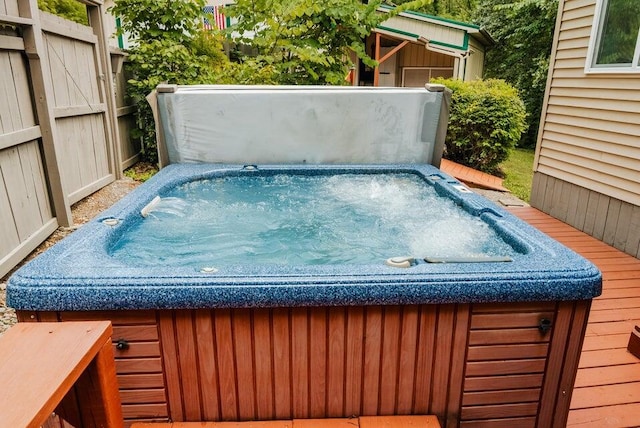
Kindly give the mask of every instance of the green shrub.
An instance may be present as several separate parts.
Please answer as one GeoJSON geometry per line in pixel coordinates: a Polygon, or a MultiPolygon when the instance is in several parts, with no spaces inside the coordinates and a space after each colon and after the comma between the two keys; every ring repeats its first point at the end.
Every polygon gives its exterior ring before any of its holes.
{"type": "Polygon", "coordinates": [[[453,91],[448,130],[445,145],[445,158],[488,173],[498,173],[498,165],[507,158],[511,149],[515,147],[526,127],[526,114],[524,105],[515,88],[503,81],[494,79],[465,82],[459,80],[438,78],[431,81],[445,85],[453,91]]]}

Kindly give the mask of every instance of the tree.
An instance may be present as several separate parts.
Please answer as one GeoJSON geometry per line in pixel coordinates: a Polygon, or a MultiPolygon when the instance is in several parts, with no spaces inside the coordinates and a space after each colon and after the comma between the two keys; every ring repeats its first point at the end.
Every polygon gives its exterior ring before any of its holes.
{"type": "Polygon", "coordinates": [[[38,6],[40,10],[54,14],[81,24],[87,25],[88,23],[87,13],[85,5],[76,0],[38,0],[38,6]]]}
{"type": "MultiPolygon", "coordinates": [[[[478,0],[434,0],[430,3],[414,10],[432,15],[465,22],[471,22],[478,4],[478,0]]],[[[406,3],[408,0],[396,0],[395,3],[400,4],[406,3]]]]}
{"type": "Polygon", "coordinates": [[[110,11],[121,18],[121,33],[126,33],[135,41],[129,52],[127,68],[130,78],[128,82],[127,93],[136,107],[135,115],[138,126],[133,132],[133,137],[142,139],[143,155],[144,160],[155,162],[157,158],[154,122],[152,112],[145,98],[159,83],[166,82],[181,84],[212,83],[217,81],[227,67],[228,61],[222,50],[221,37],[202,31],[202,12],[205,0],[117,0],[110,11]]]}
{"type": "Polygon", "coordinates": [[[496,46],[487,53],[485,64],[485,73],[486,77],[503,79],[512,84],[517,88],[525,104],[528,117],[528,129],[518,145],[525,147],[535,147],[547,76],[557,10],[557,0],[481,0],[476,15],[476,22],[487,30],[497,42],[496,46]]]}
{"type": "MultiPolygon", "coordinates": [[[[375,11],[381,2],[376,0],[364,5],[360,0],[328,0],[321,2],[314,0],[239,0],[233,5],[225,8],[226,15],[236,19],[238,23],[228,29],[228,34],[235,35],[235,41],[252,47],[258,53],[254,55],[241,55],[240,60],[256,68],[271,67],[274,73],[274,80],[281,84],[344,84],[346,76],[351,65],[349,61],[349,50],[353,52],[368,65],[375,66],[375,61],[368,57],[364,49],[363,40],[378,24],[389,17],[375,11]]],[[[421,7],[427,4],[432,0],[414,0],[396,8],[391,14],[396,14],[408,8],[421,7]]]]}

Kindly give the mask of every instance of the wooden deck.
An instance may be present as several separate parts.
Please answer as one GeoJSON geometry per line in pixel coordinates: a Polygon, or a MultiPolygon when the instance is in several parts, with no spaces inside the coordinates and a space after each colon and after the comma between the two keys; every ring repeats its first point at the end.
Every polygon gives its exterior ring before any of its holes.
{"type": "Polygon", "coordinates": [[[533,208],[509,208],[514,214],[555,239],[578,252],[598,266],[602,272],[604,281],[602,295],[593,301],[571,404],[567,427],[640,427],[640,360],[626,350],[633,325],[640,325],[640,260],[628,255],[593,238],[533,208]]]}

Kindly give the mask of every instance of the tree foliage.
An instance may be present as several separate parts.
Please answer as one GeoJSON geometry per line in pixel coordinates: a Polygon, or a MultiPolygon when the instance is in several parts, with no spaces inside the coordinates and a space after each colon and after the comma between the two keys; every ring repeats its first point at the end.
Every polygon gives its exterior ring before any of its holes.
{"type": "Polygon", "coordinates": [[[445,158],[490,173],[498,172],[498,165],[507,158],[526,128],[525,109],[516,89],[502,80],[493,79],[464,82],[459,80],[437,78],[434,82],[444,84],[453,91],[448,130],[445,143],[445,158]]]}
{"type": "MultiPolygon", "coordinates": [[[[375,65],[374,61],[366,55],[362,41],[378,24],[390,16],[376,12],[381,0],[374,0],[367,4],[357,0],[328,0],[321,2],[314,0],[238,0],[235,4],[225,8],[225,14],[237,20],[237,24],[228,30],[236,42],[250,46],[255,50],[255,55],[241,55],[241,60],[255,68],[271,67],[274,73],[274,80],[281,84],[328,84],[339,85],[345,83],[345,78],[351,65],[348,54],[351,50],[368,65],[375,65]]],[[[428,4],[431,0],[414,0],[395,9],[390,15],[398,13],[407,8],[418,7],[428,4]]]]}
{"type": "Polygon", "coordinates": [[[39,9],[73,21],[82,24],[87,25],[88,21],[86,7],[85,5],[76,0],[38,0],[38,5],[39,9]]]}
{"type": "Polygon", "coordinates": [[[498,44],[488,52],[485,63],[485,76],[491,78],[501,78],[514,85],[518,90],[525,104],[527,112],[528,129],[519,144],[524,147],[535,147],[536,139],[546,84],[557,10],[557,0],[481,0],[476,15],[476,21],[488,31],[498,44]]]}
{"type": "Polygon", "coordinates": [[[110,12],[121,18],[121,33],[126,33],[135,41],[130,49],[126,71],[130,75],[127,92],[136,107],[136,120],[139,126],[133,132],[132,138],[141,138],[145,160],[157,161],[154,122],[152,112],[145,98],[158,84],[165,82],[181,84],[212,83],[222,73],[228,61],[222,52],[221,38],[202,31],[201,17],[204,0],[117,0],[110,12]]]}
{"type": "MultiPolygon", "coordinates": [[[[202,26],[204,0],[117,0],[110,12],[121,18],[121,33],[126,33],[135,41],[129,53],[129,64],[127,69],[130,74],[128,93],[137,108],[136,114],[138,125],[134,137],[143,139],[143,156],[150,161],[156,161],[155,135],[151,111],[144,97],[162,82],[181,84],[225,83],[234,84],[344,84],[350,64],[348,53],[352,50],[367,63],[373,65],[374,61],[366,55],[361,41],[378,23],[390,16],[375,12],[380,0],[365,5],[360,0],[330,0],[321,3],[314,0],[238,0],[236,4],[225,8],[226,15],[237,19],[237,24],[222,34],[216,31],[205,31],[202,26]],[[224,35],[252,47],[258,55],[241,55],[239,63],[231,63],[222,52],[224,35]]],[[[426,4],[431,0],[415,0],[391,13],[398,13],[406,8],[426,4]]]]}
{"type": "MultiPolygon", "coordinates": [[[[428,14],[465,22],[471,22],[475,11],[478,6],[478,0],[433,0],[432,2],[415,9],[414,10],[428,14]]],[[[395,3],[400,4],[406,3],[409,0],[396,0],[395,3]]]]}

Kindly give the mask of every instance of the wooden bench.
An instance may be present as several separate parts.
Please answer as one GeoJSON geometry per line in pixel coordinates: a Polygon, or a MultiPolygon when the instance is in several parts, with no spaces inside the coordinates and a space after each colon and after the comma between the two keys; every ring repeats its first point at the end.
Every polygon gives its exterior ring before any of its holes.
{"type": "Polygon", "coordinates": [[[274,421],[221,422],[184,422],[162,423],[137,423],[132,425],[131,428],[441,428],[437,416],[429,415],[409,416],[364,416],[351,418],[329,419],[301,419],[274,421]]]}
{"type": "Polygon", "coordinates": [[[39,427],[47,421],[56,408],[68,422],[77,427],[90,426],[117,428],[123,427],[123,419],[117,383],[111,337],[112,329],[110,321],[43,323],[19,323],[0,336],[0,378],[3,384],[0,390],[0,428],[39,427]]]}

